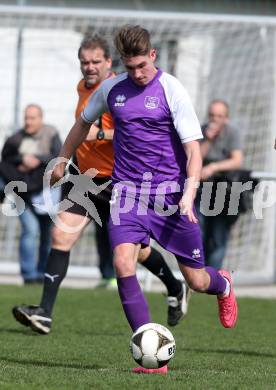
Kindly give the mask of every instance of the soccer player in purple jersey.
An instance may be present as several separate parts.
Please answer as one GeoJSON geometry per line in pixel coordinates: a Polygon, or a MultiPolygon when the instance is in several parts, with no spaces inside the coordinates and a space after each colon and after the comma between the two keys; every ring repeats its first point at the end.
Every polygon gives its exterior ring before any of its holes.
{"type": "MultiPolygon", "coordinates": [[[[151,46],[149,32],[140,26],[127,25],[120,29],[115,38],[115,43],[127,72],[105,81],[95,93],[68,135],[60,153],[60,157],[70,158],[79,144],[85,139],[91,124],[105,111],[111,111],[115,126],[114,148],[115,152],[115,162],[112,176],[114,197],[111,203],[110,235],[114,253],[114,265],[116,270],[119,293],[126,317],[133,331],[142,325],[151,322],[148,306],[136,276],[136,265],[138,253],[141,246],[148,245],[150,237],[154,238],[159,244],[175,255],[181,272],[191,288],[196,291],[217,296],[220,321],[224,327],[231,328],[235,326],[238,310],[230,274],[222,269],[218,271],[212,267],[205,267],[200,229],[194,207],[194,200],[202,166],[201,154],[198,140],[203,138],[198,120],[186,91],[176,78],[155,67],[156,50],[151,46]]],[[[52,183],[57,181],[64,175],[65,163],[55,166],[52,177],[52,183]]],[[[161,369],[149,370],[139,368],[134,372],[167,372],[167,367],[161,369]]]]}

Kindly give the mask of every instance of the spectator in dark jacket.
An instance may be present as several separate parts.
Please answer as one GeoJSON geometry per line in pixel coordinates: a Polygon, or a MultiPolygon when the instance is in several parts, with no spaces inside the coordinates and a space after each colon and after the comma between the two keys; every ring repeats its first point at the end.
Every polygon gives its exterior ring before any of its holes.
{"type": "Polygon", "coordinates": [[[32,197],[42,191],[43,187],[43,177],[45,169],[49,161],[57,156],[61,146],[61,142],[57,130],[53,127],[43,123],[43,112],[40,106],[34,104],[30,104],[25,108],[24,127],[6,140],[2,152],[2,160],[0,164],[0,180],[2,184],[2,189],[9,181],[21,181],[27,184],[27,191],[18,193],[25,202],[25,209],[19,216],[22,228],[19,246],[19,257],[21,274],[25,283],[31,283],[36,282],[42,279],[50,246],[50,241],[51,220],[48,214],[41,214],[32,206],[32,197]],[[37,234],[40,233],[38,256],[37,262],[37,234]]]}

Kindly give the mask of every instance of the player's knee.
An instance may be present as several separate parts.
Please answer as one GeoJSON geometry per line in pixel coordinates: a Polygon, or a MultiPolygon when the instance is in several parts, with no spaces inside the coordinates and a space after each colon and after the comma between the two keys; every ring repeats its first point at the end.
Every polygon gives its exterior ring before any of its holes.
{"type": "Polygon", "coordinates": [[[60,227],[55,226],[52,231],[52,246],[53,248],[65,251],[70,251],[75,243],[77,239],[74,234],[72,234],[65,232],[59,228],[60,227]]]}
{"type": "Polygon", "coordinates": [[[114,262],[114,266],[117,276],[122,277],[126,277],[135,274],[136,270],[135,268],[135,264],[133,263],[129,257],[122,254],[118,255],[115,255],[114,262]]]}
{"type": "Polygon", "coordinates": [[[187,280],[189,287],[195,291],[200,292],[204,292],[207,290],[208,286],[208,281],[203,275],[195,273],[192,277],[187,280]]]}

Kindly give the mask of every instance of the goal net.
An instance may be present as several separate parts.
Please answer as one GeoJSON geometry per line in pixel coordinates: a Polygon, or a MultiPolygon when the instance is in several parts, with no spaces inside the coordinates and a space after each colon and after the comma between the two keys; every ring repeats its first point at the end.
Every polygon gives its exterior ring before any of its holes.
{"type": "MultiPolygon", "coordinates": [[[[245,141],[245,168],[259,172],[260,177],[268,172],[276,172],[276,154],[274,150],[276,93],[275,83],[276,67],[276,18],[191,14],[158,13],[102,10],[32,7],[0,6],[0,40],[1,44],[0,61],[1,94],[0,99],[2,110],[0,121],[0,146],[14,128],[15,115],[22,112],[25,105],[32,102],[40,104],[44,108],[46,122],[57,125],[63,139],[74,121],[74,109],[77,101],[76,86],[80,77],[77,50],[83,35],[88,31],[102,35],[112,43],[115,30],[125,23],[141,24],[150,30],[154,46],[158,49],[158,66],[178,77],[189,92],[201,122],[206,121],[206,109],[211,99],[220,98],[229,102],[231,120],[241,131],[245,141]],[[16,68],[20,75],[20,84],[16,85],[16,68]]],[[[275,206],[263,209],[263,218],[259,219],[251,212],[242,215],[232,229],[224,265],[235,274],[236,281],[243,283],[272,282],[274,278],[275,256],[275,225],[276,217],[275,206]]],[[[1,216],[0,235],[1,254],[0,267],[16,264],[18,239],[18,222],[16,218],[1,216]]],[[[79,274],[87,274],[98,263],[92,223],[72,253],[71,259],[79,274]]],[[[122,71],[119,59],[113,48],[114,71],[122,71]]],[[[166,253],[170,265],[176,270],[176,262],[166,253]]]]}

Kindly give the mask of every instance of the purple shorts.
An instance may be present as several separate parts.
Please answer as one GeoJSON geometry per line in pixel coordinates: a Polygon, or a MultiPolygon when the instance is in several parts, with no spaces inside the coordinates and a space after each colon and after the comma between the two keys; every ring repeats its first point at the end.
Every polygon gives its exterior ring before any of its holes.
{"type": "Polygon", "coordinates": [[[141,244],[143,246],[149,245],[150,237],[154,239],[164,248],[173,254],[180,263],[195,268],[204,268],[204,259],[203,246],[199,224],[191,223],[186,216],[180,214],[178,204],[181,197],[181,193],[174,193],[163,196],[163,200],[159,204],[159,208],[154,195],[149,195],[149,202],[142,201],[133,196],[121,196],[119,203],[119,198],[111,202],[111,214],[109,222],[109,229],[111,244],[113,249],[120,244],[127,243],[141,244]],[[174,205],[175,212],[170,215],[165,215],[161,210],[167,210],[174,205]]]}

